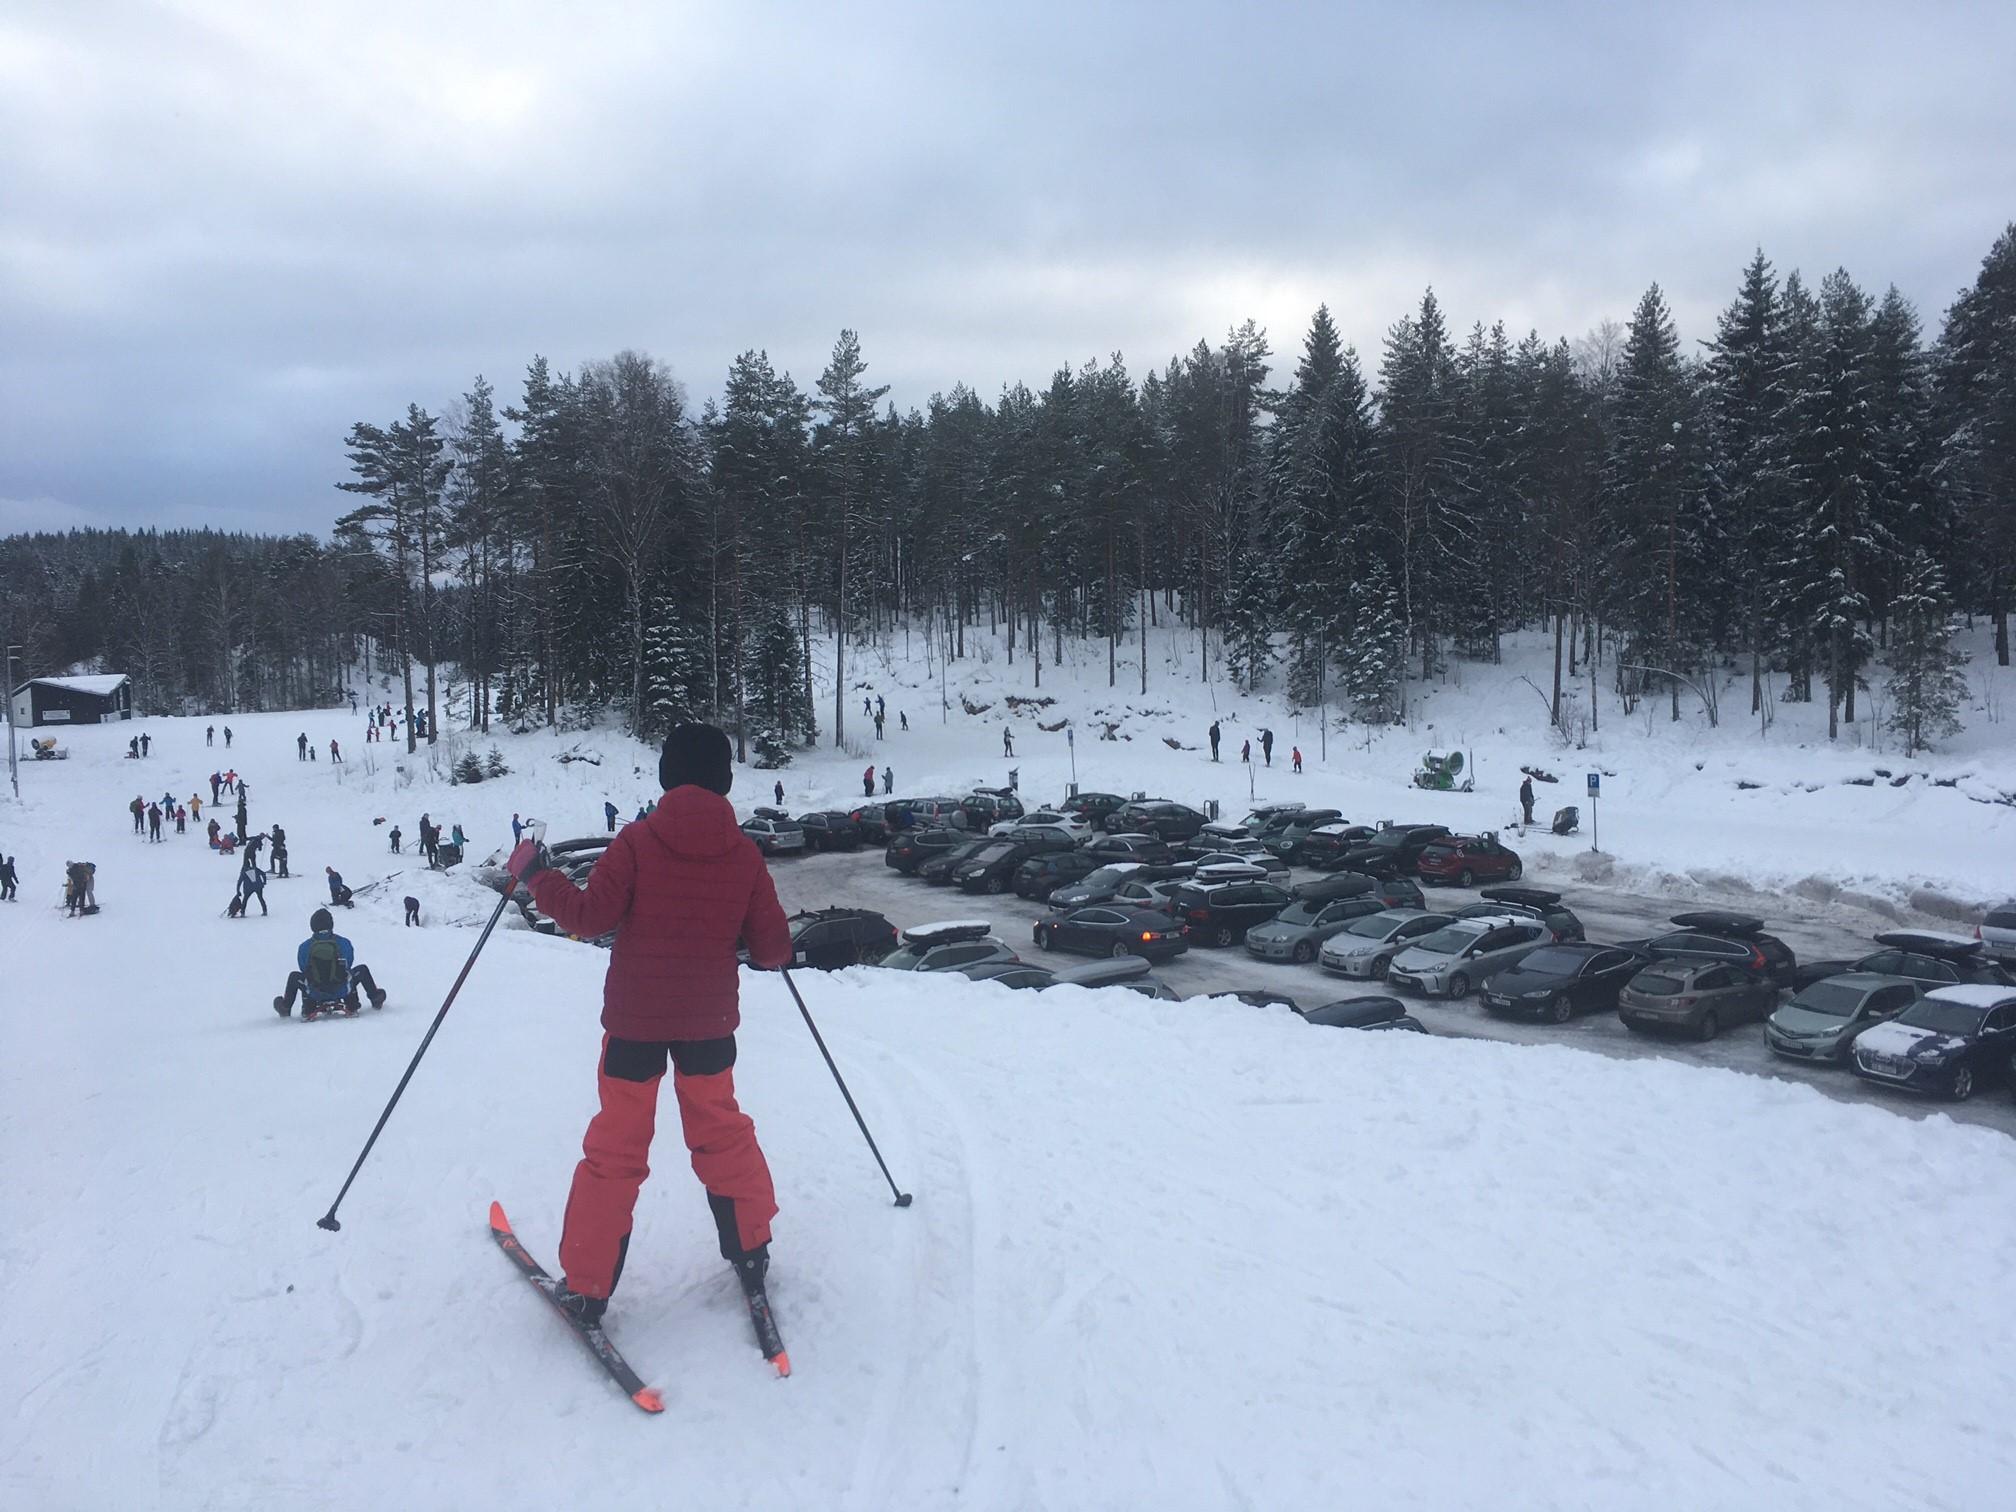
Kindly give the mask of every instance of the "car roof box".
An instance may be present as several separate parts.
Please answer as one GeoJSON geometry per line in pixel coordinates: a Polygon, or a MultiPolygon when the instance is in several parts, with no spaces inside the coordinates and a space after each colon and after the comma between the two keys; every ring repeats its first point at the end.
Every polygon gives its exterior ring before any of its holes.
{"type": "Polygon", "coordinates": [[[1680,927],[1737,934],[1754,934],[1763,931],[1764,922],[1758,917],[1719,910],[1702,910],[1671,916],[1670,922],[1680,927]]]}
{"type": "Polygon", "coordinates": [[[1197,867],[1193,874],[1194,880],[1201,884],[1264,880],[1267,875],[1265,868],[1242,862],[1216,863],[1197,867]]]}
{"type": "Polygon", "coordinates": [[[985,920],[955,920],[930,923],[913,926],[903,931],[903,939],[906,944],[940,945],[987,938],[992,926],[985,920]]]}
{"type": "Polygon", "coordinates": [[[1522,886],[1498,886],[1480,889],[1480,897],[1491,901],[1516,904],[1536,908],[1546,908],[1560,903],[1562,894],[1551,890],[1522,886]]]}
{"type": "Polygon", "coordinates": [[[1054,975],[1056,983],[1088,986],[1105,985],[1116,982],[1133,980],[1149,975],[1152,964],[1143,957],[1131,956],[1114,957],[1056,971],[1054,975]]]}
{"type": "Polygon", "coordinates": [[[1339,871],[1318,880],[1302,883],[1292,888],[1293,896],[1304,901],[1335,901],[1364,895],[1377,889],[1379,885],[1376,879],[1362,873],[1339,871]]]}
{"type": "Polygon", "coordinates": [[[1881,932],[1873,937],[1877,944],[1945,959],[1961,959],[1978,955],[1984,948],[1983,941],[1972,937],[1936,931],[1906,931],[1881,932]]]}

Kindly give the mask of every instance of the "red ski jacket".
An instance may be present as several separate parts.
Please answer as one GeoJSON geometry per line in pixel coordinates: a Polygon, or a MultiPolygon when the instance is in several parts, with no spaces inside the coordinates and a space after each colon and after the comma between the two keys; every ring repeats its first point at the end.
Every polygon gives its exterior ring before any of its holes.
{"type": "Polygon", "coordinates": [[[557,869],[535,873],[528,881],[539,909],[570,934],[588,938],[616,930],[604,991],[603,1027],[614,1036],[641,1041],[694,1041],[728,1036],[739,1024],[737,943],[744,942],[754,965],[777,968],[791,959],[790,934],[769,873],[756,847],[740,830],[727,800],[700,786],[685,785],[665,793],[653,814],[618,831],[581,890],[557,869]]]}

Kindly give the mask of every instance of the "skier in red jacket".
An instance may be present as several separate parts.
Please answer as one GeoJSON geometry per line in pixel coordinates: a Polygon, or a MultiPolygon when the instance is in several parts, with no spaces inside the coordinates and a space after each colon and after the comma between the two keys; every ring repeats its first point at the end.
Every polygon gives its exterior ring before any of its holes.
{"type": "Polygon", "coordinates": [[[594,866],[584,891],[546,864],[534,841],[526,879],[540,910],[571,935],[589,938],[616,931],[604,988],[598,1112],[589,1126],[568,1199],[559,1255],[566,1282],[556,1299],[583,1322],[599,1322],[625,1263],[636,1197],[646,1177],[660,1084],[669,1059],[684,1136],[715,1221],[722,1252],[747,1290],[762,1288],[776,1203],[771,1178],[750,1117],[736,1105],[733,1080],[739,1014],[737,940],[757,967],[778,968],[790,960],[791,936],[767,868],[725,799],[733,780],[728,736],[712,725],[675,726],[665,741],[659,768],[665,794],[649,817],[620,830],[594,866]]]}

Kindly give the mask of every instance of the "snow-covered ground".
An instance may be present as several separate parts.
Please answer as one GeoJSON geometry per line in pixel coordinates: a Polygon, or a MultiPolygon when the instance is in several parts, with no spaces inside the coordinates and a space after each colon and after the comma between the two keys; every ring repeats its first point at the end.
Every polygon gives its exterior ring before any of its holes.
{"type": "MultiPolygon", "coordinates": [[[[0,850],[18,857],[23,898],[0,909],[13,989],[0,1037],[0,1506],[35,1510],[692,1505],[735,1507],[1985,1507],[2015,1485],[2016,1161],[2004,1135],[1832,1101],[1802,1087],[1679,1065],[1447,1039],[1318,1031],[1237,1005],[1005,990],[868,972],[807,980],[807,997],[914,1207],[895,1210],[780,982],[748,976],[740,1081],[781,1187],[773,1294],[797,1370],[787,1382],[767,1374],[668,1125],[611,1330],[670,1408],[647,1420],[611,1389],[488,1242],[486,1204],[501,1198],[534,1253],[553,1259],[562,1199],[592,1099],[601,955],[513,928],[498,933],[346,1204],[341,1235],[314,1227],[470,946],[488,901],[464,874],[417,873],[371,820],[463,822],[478,856],[506,840],[513,810],[587,830],[607,793],[628,811],[652,790],[648,756],[618,735],[500,737],[513,777],[468,789],[361,739],[361,719],[322,713],[234,717],[235,748],[204,749],[199,719],[67,732],[72,761],[23,768],[23,806],[0,801],[0,850]],[[193,833],[151,847],[129,835],[133,794],[188,793],[228,759],[250,780],[253,824],[285,823],[299,880],[270,884],[273,918],[222,919],[234,871],[193,833]],[[328,863],[355,885],[401,870],[340,922],[393,995],[384,1013],[307,1025],[270,1012],[328,863]],[[101,915],[70,921],[54,905],[65,858],[99,863],[101,915]],[[406,891],[423,900],[425,929],[399,927],[406,891]],[[139,728],[156,739],[150,761],[120,759],[139,728]],[[295,732],[319,742],[324,762],[296,762],[295,732]]],[[[1227,707],[1227,756],[1263,722],[1281,738],[1255,793],[1334,803],[1352,815],[1503,822],[1522,760],[1571,776],[1602,766],[1606,863],[1709,891],[1823,881],[1902,899],[1918,888],[1977,902],[2005,889],[2011,811],[1920,780],[1899,789],[1824,786],[1887,759],[1798,748],[1783,718],[1771,738],[1606,722],[1597,761],[1549,745],[1530,690],[1474,677],[1430,701],[1438,731],[1331,744],[1328,769],[1289,775],[1290,718],[1227,707]],[[1469,738],[1485,780],[1471,797],[1405,791],[1418,748],[1469,738]]],[[[1045,675],[1078,726],[1082,784],[1243,804],[1247,773],[1162,744],[1201,745],[1210,695],[1152,666],[1150,696],[1110,694],[1088,656],[1083,683],[1045,675]],[[1123,714],[1124,743],[1093,739],[1098,709],[1123,714]]],[[[862,665],[889,701],[890,735],[872,750],[911,794],[1001,778],[1000,705],[943,722],[922,664],[862,665]]],[[[2016,788],[2015,766],[1987,726],[1912,769],[2016,788]]],[[[835,752],[781,774],[794,809],[857,794],[863,755],[835,752]]],[[[1029,716],[1015,719],[1025,791],[1061,791],[1071,752],[1029,716]]],[[[997,660],[963,679],[972,701],[1030,689],[997,660]]],[[[1565,876],[1589,842],[1521,843],[1565,876]]],[[[770,774],[744,772],[737,800],[767,802],[770,774]]]]}

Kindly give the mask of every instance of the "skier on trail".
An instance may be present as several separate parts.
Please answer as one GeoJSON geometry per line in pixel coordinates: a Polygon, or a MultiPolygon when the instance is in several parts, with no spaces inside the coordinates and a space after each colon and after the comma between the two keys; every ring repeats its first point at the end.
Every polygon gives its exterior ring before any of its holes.
{"type": "Polygon", "coordinates": [[[146,806],[143,800],[138,796],[128,805],[129,811],[133,817],[135,834],[139,834],[144,832],[146,806]]]}
{"type": "Polygon", "coordinates": [[[873,717],[876,739],[884,739],[884,716],[878,711],[873,717]]]}
{"type": "Polygon", "coordinates": [[[213,816],[206,826],[208,845],[213,849],[220,849],[220,841],[221,823],[213,816]]]}
{"type": "Polygon", "coordinates": [[[212,802],[213,806],[218,803],[223,779],[219,772],[213,771],[209,779],[212,790],[212,802]]]}
{"type": "Polygon", "coordinates": [[[467,843],[464,832],[459,822],[451,827],[450,844],[459,851],[467,850],[467,843]]]}
{"type": "Polygon", "coordinates": [[[214,746],[215,725],[206,726],[206,746],[214,746]]]}
{"type": "Polygon", "coordinates": [[[401,854],[401,839],[402,831],[396,823],[389,831],[390,852],[394,854],[401,854]]]}
{"type": "Polygon", "coordinates": [[[1251,744],[1250,738],[1242,743],[1241,757],[1242,763],[1250,764],[1251,744]]]}
{"type": "Polygon", "coordinates": [[[223,775],[223,786],[226,791],[237,791],[239,784],[239,779],[234,767],[226,770],[223,775]]]}
{"type": "Polygon", "coordinates": [[[519,814],[514,812],[511,823],[514,845],[522,838],[523,822],[519,814]]]}
{"type": "Polygon", "coordinates": [[[249,909],[250,902],[256,897],[260,904],[263,916],[269,912],[263,893],[267,875],[256,866],[248,853],[245,863],[241,868],[232,907],[235,917],[244,917],[249,909]]]}
{"type": "Polygon", "coordinates": [[[0,900],[17,901],[18,878],[14,856],[0,857],[0,900]]]}
{"type": "Polygon", "coordinates": [[[739,1021],[737,940],[757,967],[778,968],[790,960],[789,930],[768,871],[725,798],[734,781],[728,736],[711,725],[681,725],[667,735],[659,764],[665,798],[646,825],[625,829],[598,860],[583,891],[547,865],[543,847],[528,838],[514,853],[510,869],[528,882],[539,909],[568,933],[588,939],[616,930],[603,997],[603,1037],[598,1069],[600,1109],[589,1125],[567,1203],[559,1257],[566,1281],[553,1300],[583,1323],[599,1323],[624,1266],[638,1191],[646,1176],[659,1091],[668,1059],[686,1142],[716,1225],[720,1251],[751,1294],[761,1291],[777,1202],[752,1119],[736,1105],[733,1075],[739,1021]]]}
{"type": "Polygon", "coordinates": [[[309,743],[308,738],[304,731],[297,736],[297,760],[306,762],[309,743]]]}
{"type": "Polygon", "coordinates": [[[236,808],[235,817],[235,831],[238,843],[242,845],[246,842],[248,829],[248,816],[246,799],[241,790],[236,808]]]}
{"type": "Polygon", "coordinates": [[[1214,763],[1219,761],[1219,750],[1221,735],[1220,722],[1214,719],[1208,730],[1208,738],[1211,751],[1211,758],[1214,763]]]}
{"type": "Polygon", "coordinates": [[[1528,774],[1522,780],[1518,794],[1523,813],[1523,825],[1530,826],[1534,823],[1534,812],[1535,794],[1531,778],[1528,774]]]}
{"type": "Polygon", "coordinates": [[[605,820],[608,833],[614,833],[617,827],[618,811],[612,800],[605,800],[604,809],[605,820]]]}
{"type": "Polygon", "coordinates": [[[1303,758],[1298,745],[1291,748],[1292,769],[1295,774],[1301,774],[1303,770],[1303,758]]]}
{"type": "Polygon", "coordinates": [[[333,737],[330,742],[330,748],[332,764],[343,764],[339,743],[333,737]]]}
{"type": "Polygon", "coordinates": [[[223,730],[227,749],[229,749],[233,740],[233,733],[230,726],[224,725],[223,730]]]}
{"type": "Polygon", "coordinates": [[[202,804],[199,793],[192,793],[189,802],[189,809],[192,817],[200,820],[202,804]]]}
{"type": "Polygon", "coordinates": [[[281,878],[289,878],[287,845],[284,829],[277,823],[271,828],[271,857],[276,875],[281,878]]]}
{"type": "Polygon", "coordinates": [[[331,1011],[345,1011],[354,1016],[361,1008],[357,991],[361,987],[375,1008],[382,1008],[388,996],[375,982],[367,966],[356,964],[350,940],[334,933],[334,920],[327,909],[318,907],[310,917],[311,936],[297,948],[297,969],[289,974],[284,994],[273,999],[274,1011],[283,1018],[290,1016],[296,996],[302,998],[304,1020],[311,1020],[331,1011]]]}
{"type": "Polygon", "coordinates": [[[148,835],[151,843],[160,843],[162,839],[162,812],[158,804],[150,803],[147,808],[148,835]]]}
{"type": "Polygon", "coordinates": [[[908,732],[909,728],[907,718],[907,711],[899,711],[899,730],[902,732],[908,732]]]}
{"type": "Polygon", "coordinates": [[[186,826],[188,815],[186,807],[178,804],[174,809],[176,828],[176,834],[186,833],[186,826]]]}
{"type": "Polygon", "coordinates": [[[144,732],[140,735],[141,753],[143,760],[151,755],[151,736],[144,732]]]}
{"type": "Polygon", "coordinates": [[[128,755],[130,759],[139,759],[139,741],[137,736],[129,738],[129,750],[128,755]]]}

